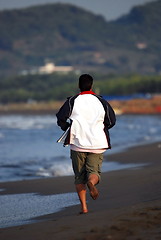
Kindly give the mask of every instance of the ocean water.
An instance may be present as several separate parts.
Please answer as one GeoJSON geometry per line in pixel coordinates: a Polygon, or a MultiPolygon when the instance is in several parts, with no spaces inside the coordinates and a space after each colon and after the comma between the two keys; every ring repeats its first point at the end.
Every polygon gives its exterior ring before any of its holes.
{"type": "MultiPolygon", "coordinates": [[[[73,175],[70,157],[69,158],[70,152],[69,147],[63,147],[62,144],[56,142],[62,132],[56,124],[56,118],[54,114],[52,115],[8,115],[0,115],[0,182],[18,180],[58,176],[73,175]]],[[[128,168],[132,165],[113,163],[108,160],[108,155],[113,153],[122,151],[130,147],[153,142],[161,141],[161,115],[121,115],[117,117],[117,124],[110,131],[112,150],[109,150],[104,154],[107,155],[107,159],[103,164],[103,171],[110,171],[123,168],[128,168]]]]}
{"type": "Polygon", "coordinates": [[[34,223],[40,221],[41,217],[41,216],[50,214],[58,212],[67,207],[73,206],[79,204],[79,201],[76,193],[67,193],[50,195],[44,196],[46,195],[39,195],[35,193],[28,193],[24,194],[17,194],[1,195],[0,198],[1,207],[0,210],[0,228],[3,228],[25,224],[34,223]]]}

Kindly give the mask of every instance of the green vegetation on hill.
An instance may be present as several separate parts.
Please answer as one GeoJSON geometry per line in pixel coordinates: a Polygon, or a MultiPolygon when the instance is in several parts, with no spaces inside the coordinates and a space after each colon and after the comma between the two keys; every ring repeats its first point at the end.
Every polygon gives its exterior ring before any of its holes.
{"type": "MultiPolygon", "coordinates": [[[[59,100],[63,100],[67,97],[78,93],[78,84],[77,86],[78,79],[78,75],[72,74],[71,73],[67,75],[52,74],[50,75],[34,75],[22,76],[4,79],[0,81],[0,103],[22,102],[26,102],[31,100],[44,101],[59,100]]],[[[98,92],[102,95],[127,95],[139,93],[161,93],[161,76],[149,76],[133,75],[118,77],[119,76],[93,74],[95,81],[94,87],[94,91],[98,92]]]]}
{"type": "Polygon", "coordinates": [[[161,2],[160,0],[158,1],[149,3],[145,5],[141,6],[135,7],[131,10],[130,14],[124,16],[120,18],[116,21],[113,23],[125,31],[125,35],[121,36],[124,37],[124,44],[142,42],[147,44],[147,48],[146,51],[150,51],[156,53],[160,48],[161,50],[161,42],[159,41],[161,33],[161,27],[160,29],[161,21],[161,2]]]}
{"type": "MultiPolygon", "coordinates": [[[[91,51],[95,50],[104,41],[105,37],[104,29],[106,29],[106,21],[101,17],[85,11],[71,5],[59,4],[54,4],[52,5],[47,5],[12,11],[4,11],[0,13],[0,48],[3,52],[5,58],[0,58],[2,63],[4,59],[8,60],[9,66],[14,66],[15,62],[11,62],[9,57],[14,58],[17,62],[22,61],[19,67],[36,66],[43,65],[46,58],[52,59],[55,63],[60,64],[79,64],[79,53],[86,50],[91,51]],[[9,56],[5,56],[9,53],[9,56]]],[[[80,56],[82,58],[81,53],[80,56]]]]}
{"type": "Polygon", "coordinates": [[[147,93],[156,94],[161,93],[161,76],[148,76],[134,75],[131,75],[127,76],[116,77],[113,79],[108,78],[108,75],[106,79],[107,80],[98,80],[94,86],[99,88],[102,95],[122,95],[141,94],[149,94],[147,93]]]}
{"type": "Polygon", "coordinates": [[[133,8],[129,14],[120,18],[116,21],[106,22],[104,18],[91,13],[75,6],[67,4],[48,4],[43,6],[39,6],[18,10],[6,10],[0,12],[0,76],[16,74],[25,69],[29,69],[35,66],[43,65],[45,59],[49,59],[58,65],[72,65],[79,69],[95,69],[108,73],[112,72],[119,73],[131,73],[136,72],[146,74],[150,72],[157,73],[161,71],[161,65],[160,61],[161,55],[161,43],[160,39],[161,33],[161,1],[159,1],[149,3],[145,5],[133,8]]]}

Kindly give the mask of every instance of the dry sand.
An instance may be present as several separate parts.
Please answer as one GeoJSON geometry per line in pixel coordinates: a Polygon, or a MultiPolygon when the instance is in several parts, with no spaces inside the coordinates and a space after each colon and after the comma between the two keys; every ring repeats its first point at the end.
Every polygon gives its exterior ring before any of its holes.
{"type": "MultiPolygon", "coordinates": [[[[89,213],[84,215],[78,215],[79,210],[79,206],[70,207],[60,212],[40,217],[41,221],[36,223],[14,227],[4,228],[0,228],[0,240],[58,240],[62,239],[73,240],[103,240],[107,239],[114,240],[157,240],[161,239],[161,143],[156,143],[148,145],[133,148],[124,152],[113,155],[109,155],[108,161],[117,161],[121,163],[143,163],[148,164],[141,168],[115,171],[102,174],[102,180],[99,186],[100,195],[98,200],[94,201],[88,196],[89,213]]],[[[43,195],[47,195],[59,193],[74,192],[73,177],[62,177],[58,178],[53,178],[16,182],[0,183],[0,189],[5,189],[0,195],[19,193],[31,193],[35,192],[43,195]]]]}

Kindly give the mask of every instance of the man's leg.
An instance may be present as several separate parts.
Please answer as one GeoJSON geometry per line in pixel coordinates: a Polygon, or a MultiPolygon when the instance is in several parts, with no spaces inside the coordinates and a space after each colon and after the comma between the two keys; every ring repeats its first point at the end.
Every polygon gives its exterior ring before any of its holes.
{"type": "Polygon", "coordinates": [[[75,174],[75,183],[77,194],[78,194],[81,205],[81,213],[87,213],[88,211],[86,201],[86,184],[83,184],[86,182],[87,178],[85,164],[86,157],[86,153],[78,152],[71,150],[71,155],[73,170],[75,174]]]}
{"type": "Polygon", "coordinates": [[[88,212],[86,200],[86,185],[84,184],[76,184],[76,190],[80,200],[82,212],[80,213],[87,213],[88,212]]]}
{"type": "Polygon", "coordinates": [[[93,185],[97,185],[99,181],[99,179],[97,175],[95,174],[90,174],[88,178],[88,182],[89,180],[93,185]]]}
{"type": "Polygon", "coordinates": [[[91,197],[95,200],[98,198],[99,194],[99,193],[96,187],[95,186],[99,181],[99,179],[97,175],[95,174],[90,174],[88,180],[87,185],[89,189],[91,197]]]}
{"type": "Polygon", "coordinates": [[[103,158],[103,154],[100,154],[90,153],[87,155],[86,170],[88,174],[88,180],[87,185],[89,189],[90,194],[93,199],[96,200],[99,194],[97,188],[94,186],[99,183],[101,171],[101,169],[103,158]]]}

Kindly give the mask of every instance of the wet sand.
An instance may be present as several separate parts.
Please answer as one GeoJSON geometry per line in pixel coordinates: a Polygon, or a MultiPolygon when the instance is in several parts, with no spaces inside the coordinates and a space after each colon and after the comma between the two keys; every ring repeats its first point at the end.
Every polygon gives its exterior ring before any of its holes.
{"type": "MultiPolygon", "coordinates": [[[[37,218],[40,222],[14,227],[4,228],[0,228],[0,239],[3,240],[53,240],[65,239],[72,240],[98,240],[102,239],[123,240],[130,239],[144,240],[161,239],[161,142],[148,145],[132,148],[124,152],[112,155],[108,151],[108,160],[123,163],[141,163],[148,164],[141,168],[135,168],[110,172],[102,174],[102,180],[98,187],[100,192],[99,198],[94,202],[88,194],[88,201],[89,213],[84,215],[79,215],[79,205],[67,208],[62,211],[37,218]]],[[[42,195],[49,195],[61,193],[74,192],[75,190],[73,182],[73,176],[69,177],[63,177],[4,183],[0,183],[0,189],[6,189],[0,192],[0,195],[22,193],[36,193],[42,195]]]]}

